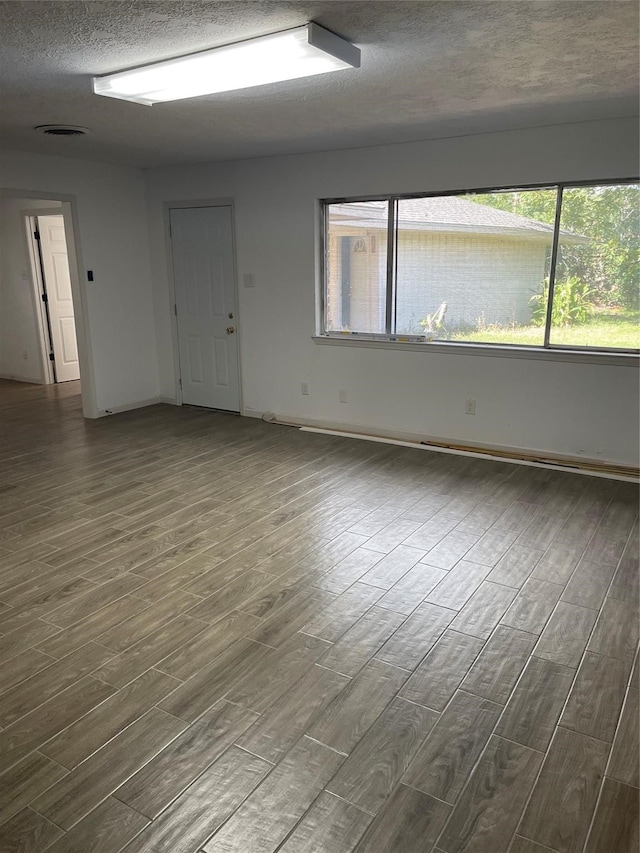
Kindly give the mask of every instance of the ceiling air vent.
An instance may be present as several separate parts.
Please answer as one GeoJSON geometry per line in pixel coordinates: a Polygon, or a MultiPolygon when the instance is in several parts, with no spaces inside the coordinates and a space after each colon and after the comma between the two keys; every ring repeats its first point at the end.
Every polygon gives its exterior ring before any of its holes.
{"type": "Polygon", "coordinates": [[[86,135],[89,131],[88,129],[80,126],[64,125],[50,124],[52,125],[43,125],[33,128],[37,131],[45,135],[52,136],[58,136],[71,137],[86,135]]]}

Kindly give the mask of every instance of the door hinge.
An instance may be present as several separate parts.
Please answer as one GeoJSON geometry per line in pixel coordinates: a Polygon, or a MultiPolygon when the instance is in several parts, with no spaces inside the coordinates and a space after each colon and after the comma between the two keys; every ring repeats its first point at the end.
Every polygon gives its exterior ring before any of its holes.
{"type": "Polygon", "coordinates": [[[177,318],[177,304],[174,304],[174,314],[177,318]]]}
{"type": "Polygon", "coordinates": [[[34,232],[34,238],[39,241],[40,239],[40,234],[39,230],[36,229],[34,232]]]}
{"type": "Polygon", "coordinates": [[[53,352],[50,352],[49,355],[49,360],[53,362],[54,360],[55,362],[55,356],[53,352]]]}
{"type": "Polygon", "coordinates": [[[179,387],[182,388],[182,381],[181,376],[178,381],[179,383],[179,387]]]}
{"type": "Polygon", "coordinates": [[[48,304],[48,297],[46,293],[42,293],[41,296],[43,303],[48,304]]]}

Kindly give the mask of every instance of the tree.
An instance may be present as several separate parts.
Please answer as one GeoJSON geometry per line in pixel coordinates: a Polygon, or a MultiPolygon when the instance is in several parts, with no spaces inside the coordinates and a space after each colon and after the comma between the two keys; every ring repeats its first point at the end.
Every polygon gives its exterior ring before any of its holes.
{"type": "MultiPolygon", "coordinates": [[[[594,300],[601,305],[614,305],[636,310],[640,307],[639,255],[640,185],[636,183],[604,186],[572,187],[564,190],[560,224],[561,230],[586,237],[589,243],[577,244],[563,243],[561,235],[555,281],[560,282],[578,278],[594,295],[594,300]]],[[[469,200],[497,208],[550,225],[554,224],[557,194],[555,189],[540,189],[478,194],[471,196],[469,200]]]]}

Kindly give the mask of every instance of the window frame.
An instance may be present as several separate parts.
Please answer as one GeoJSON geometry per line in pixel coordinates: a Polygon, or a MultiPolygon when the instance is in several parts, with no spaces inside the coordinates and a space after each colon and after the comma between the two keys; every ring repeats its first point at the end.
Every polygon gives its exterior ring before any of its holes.
{"type": "Polygon", "coordinates": [[[320,314],[314,341],[321,343],[337,343],[398,349],[436,349],[443,353],[447,352],[526,357],[540,357],[565,356],[559,360],[579,361],[597,359],[602,363],[638,363],[640,348],[595,347],[551,343],[553,300],[558,251],[560,243],[560,226],[564,190],[583,187],[612,186],[640,183],[640,177],[573,181],[563,181],[424,192],[384,194],[327,198],[320,199],[320,295],[319,302],[320,314]],[[420,198],[461,196],[498,192],[513,192],[554,188],[557,193],[549,275],[549,289],[543,344],[531,344],[479,342],[458,342],[445,339],[417,340],[418,336],[390,332],[393,314],[394,276],[397,270],[397,210],[399,201],[420,198]],[[327,286],[328,209],[331,205],[375,201],[388,202],[387,237],[385,324],[385,333],[332,331],[326,329],[327,286]]]}

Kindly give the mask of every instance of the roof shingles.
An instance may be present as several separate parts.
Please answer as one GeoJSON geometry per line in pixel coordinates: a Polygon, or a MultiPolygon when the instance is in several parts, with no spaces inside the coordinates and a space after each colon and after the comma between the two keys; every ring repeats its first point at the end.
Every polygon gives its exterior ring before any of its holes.
{"type": "MultiPolygon", "coordinates": [[[[553,226],[490,206],[473,202],[458,196],[435,196],[431,197],[403,199],[399,200],[398,217],[398,229],[419,231],[490,233],[540,239],[550,242],[553,234],[553,226]]],[[[366,227],[376,227],[386,222],[387,216],[386,201],[373,201],[336,204],[331,206],[331,219],[346,225],[366,227]]],[[[585,238],[563,231],[564,241],[583,242],[585,238]]]]}

